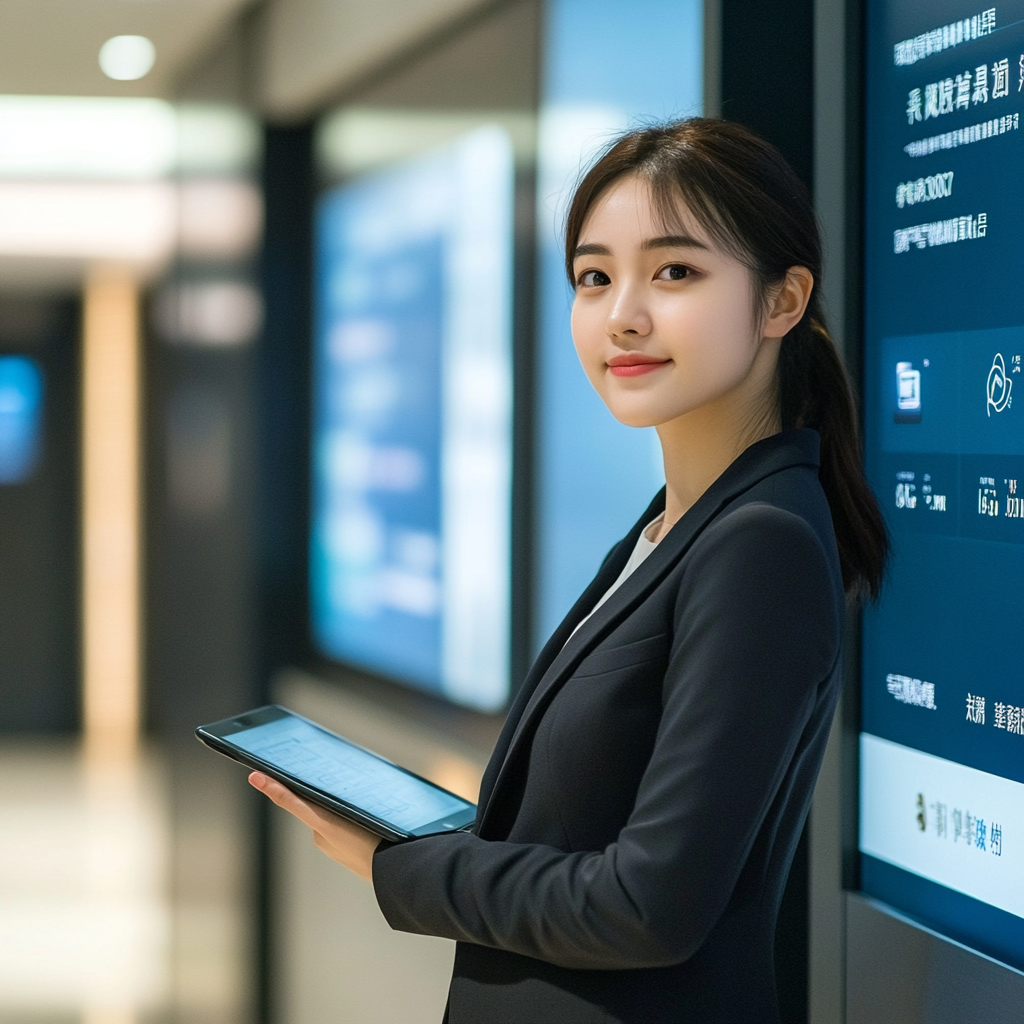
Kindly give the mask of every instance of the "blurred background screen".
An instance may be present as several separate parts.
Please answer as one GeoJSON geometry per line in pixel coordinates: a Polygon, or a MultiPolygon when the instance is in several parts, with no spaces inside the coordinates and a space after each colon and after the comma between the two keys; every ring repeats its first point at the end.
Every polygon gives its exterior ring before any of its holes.
{"type": "Polygon", "coordinates": [[[507,699],[509,669],[512,365],[511,361],[513,154],[510,136],[498,125],[483,126],[446,145],[338,187],[322,196],[317,215],[314,386],[313,522],[310,557],[312,627],[316,643],[324,654],[413,684],[482,710],[497,710],[507,699]]]}
{"type": "Polygon", "coordinates": [[[25,356],[0,356],[0,484],[20,483],[32,473],[39,455],[42,420],[43,383],[41,369],[36,361],[25,356]]]}
{"type": "Polygon", "coordinates": [[[569,322],[572,294],[565,277],[562,233],[565,211],[576,181],[597,155],[623,129],[658,119],[701,114],[703,105],[703,4],[695,0],[654,0],[636,5],[607,0],[557,0],[546,5],[543,37],[538,165],[538,258],[539,262],[537,408],[537,591],[534,602],[533,650],[538,651],[592,578],[608,549],[622,537],[665,481],[655,432],[627,427],[615,421],[581,371],[572,343],[569,322]]]}

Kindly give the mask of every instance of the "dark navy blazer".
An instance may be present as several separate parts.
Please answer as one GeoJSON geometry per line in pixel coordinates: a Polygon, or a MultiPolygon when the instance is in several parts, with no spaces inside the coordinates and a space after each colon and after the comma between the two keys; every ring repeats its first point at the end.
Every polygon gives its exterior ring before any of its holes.
{"type": "Polygon", "coordinates": [[[818,479],[818,434],[790,429],[747,448],[680,520],[614,595],[571,635],[626,564],[642,528],[664,508],[663,491],[617,546],[537,659],[510,712],[482,783],[476,832],[380,845],[372,874],[379,905],[393,928],[459,940],[447,1012],[451,1024],[532,1024],[778,1021],[772,947],[779,904],[818,773],[838,695],[844,595],[830,511],[818,479]]]}

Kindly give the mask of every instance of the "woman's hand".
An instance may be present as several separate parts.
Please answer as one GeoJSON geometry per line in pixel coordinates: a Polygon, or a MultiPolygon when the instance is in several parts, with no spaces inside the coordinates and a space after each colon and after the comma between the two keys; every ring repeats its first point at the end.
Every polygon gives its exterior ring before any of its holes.
{"type": "Polygon", "coordinates": [[[312,829],[314,845],[332,859],[372,884],[372,860],[374,852],[381,841],[378,836],[356,824],[306,801],[281,784],[260,772],[252,772],[249,777],[250,784],[268,796],[274,803],[294,816],[312,829]]]}

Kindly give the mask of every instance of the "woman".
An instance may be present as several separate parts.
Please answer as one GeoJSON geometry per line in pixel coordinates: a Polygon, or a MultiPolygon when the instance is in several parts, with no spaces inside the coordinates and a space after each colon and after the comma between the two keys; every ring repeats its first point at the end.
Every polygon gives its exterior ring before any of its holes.
{"type": "Polygon", "coordinates": [[[610,148],[580,182],[567,219],[566,268],[575,293],[571,332],[584,370],[615,417],[631,426],[656,426],[663,449],[667,485],[617,547],[542,651],[511,710],[482,784],[476,831],[392,845],[305,802],[257,772],[252,783],[313,828],[318,847],[372,883],[383,913],[394,928],[459,940],[447,1018],[455,1022],[777,1021],[772,945],[779,903],[820,765],[840,686],[844,595],[878,594],[886,556],[885,526],[861,473],[851,388],[825,325],[819,299],[820,243],[808,193],[776,150],[734,123],[694,119],[627,133],[610,148]]]}

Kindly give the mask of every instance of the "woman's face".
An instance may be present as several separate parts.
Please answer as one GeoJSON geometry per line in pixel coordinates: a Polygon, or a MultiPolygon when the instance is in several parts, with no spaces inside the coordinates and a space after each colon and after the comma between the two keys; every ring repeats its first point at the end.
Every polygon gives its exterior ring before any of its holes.
{"type": "Polygon", "coordinates": [[[762,352],[766,327],[771,334],[771,318],[763,325],[754,318],[755,297],[751,272],[733,257],[719,251],[680,200],[678,227],[668,234],[653,206],[647,184],[634,175],[618,180],[594,205],[583,226],[573,264],[576,285],[571,326],[575,347],[588,378],[618,421],[633,426],[658,426],[741,391],[757,391],[750,386],[753,376],[773,378],[779,343],[762,352]]]}

